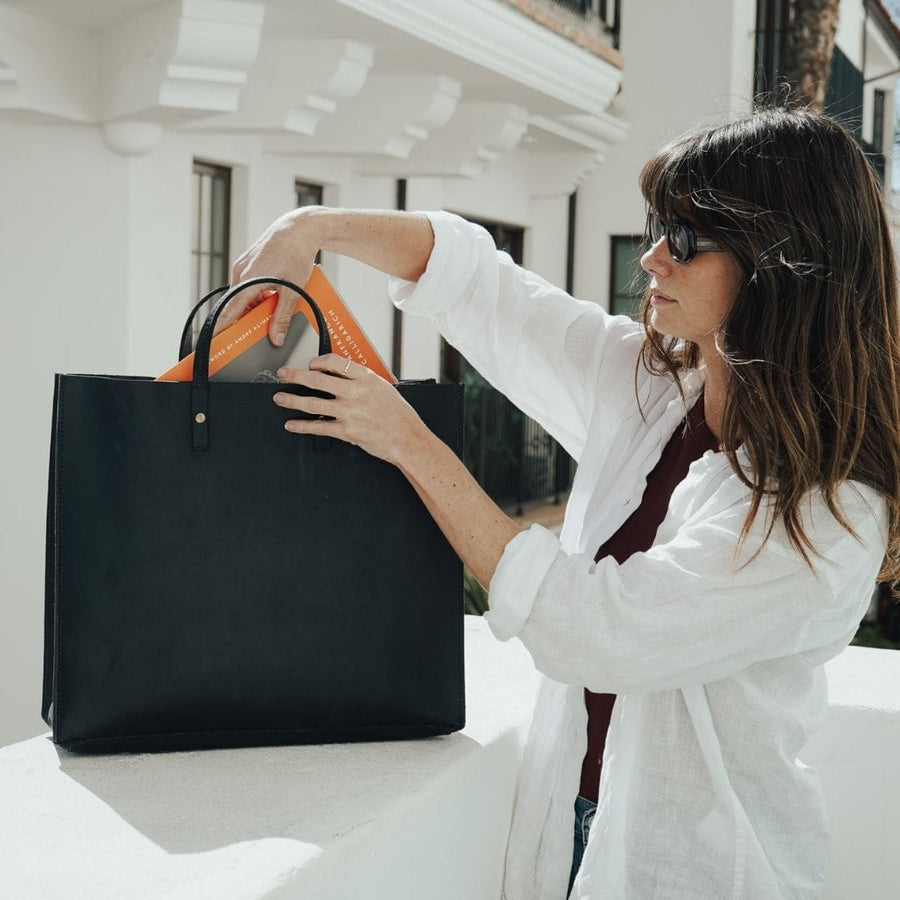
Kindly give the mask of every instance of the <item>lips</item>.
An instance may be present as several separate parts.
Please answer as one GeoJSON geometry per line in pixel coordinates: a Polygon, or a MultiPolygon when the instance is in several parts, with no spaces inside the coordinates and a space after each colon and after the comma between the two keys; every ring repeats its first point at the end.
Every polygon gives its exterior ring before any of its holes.
{"type": "Polygon", "coordinates": [[[650,300],[651,304],[659,306],[677,303],[678,302],[655,289],[651,291],[650,300]]]}

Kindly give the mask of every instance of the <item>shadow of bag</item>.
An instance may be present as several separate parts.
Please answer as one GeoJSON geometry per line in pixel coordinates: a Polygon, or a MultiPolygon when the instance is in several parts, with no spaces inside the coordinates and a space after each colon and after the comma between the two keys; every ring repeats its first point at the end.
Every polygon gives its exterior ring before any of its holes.
{"type": "MultiPolygon", "coordinates": [[[[327,327],[311,296],[291,282],[268,277],[244,282],[224,294],[199,333],[192,382],[159,382],[141,377],[61,374],[55,378],[47,518],[43,716],[59,746],[78,751],[145,751],[409,738],[449,733],[464,727],[462,566],[408,482],[396,468],[342,441],[287,433],[282,424],[292,415],[272,402],[275,390],[309,393],[299,386],[209,381],[210,344],[217,316],[234,293],[254,283],[280,283],[305,297],[317,318],[321,353],[330,352],[327,327]]],[[[432,430],[459,455],[462,438],[462,388],[433,382],[401,382],[396,387],[432,430]]]]}

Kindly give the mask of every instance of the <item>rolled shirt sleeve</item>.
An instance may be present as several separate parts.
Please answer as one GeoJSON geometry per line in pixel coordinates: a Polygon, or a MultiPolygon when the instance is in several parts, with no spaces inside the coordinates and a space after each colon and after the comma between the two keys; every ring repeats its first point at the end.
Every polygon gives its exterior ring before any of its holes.
{"type": "Polygon", "coordinates": [[[533,603],[550,568],[560,551],[559,541],[554,534],[536,523],[527,530],[521,532],[509,542],[496,568],[489,587],[490,607],[485,616],[490,628],[500,640],[507,640],[519,634],[530,614],[533,603]]]}
{"type": "Polygon", "coordinates": [[[430,318],[444,337],[496,388],[555,437],[576,460],[580,457],[594,412],[597,384],[603,380],[604,389],[614,394],[635,391],[635,365],[640,347],[640,327],[626,316],[611,316],[596,303],[577,300],[537,275],[516,265],[506,253],[498,252],[489,234],[482,228],[447,212],[428,212],[434,235],[434,246],[426,270],[416,284],[393,278],[388,285],[392,300],[402,311],[430,318]]]}
{"type": "Polygon", "coordinates": [[[746,502],[692,518],[666,540],[618,565],[610,556],[595,563],[588,554],[565,554],[553,534],[537,526],[510,541],[491,582],[489,624],[500,639],[517,635],[531,653],[539,670],[556,681],[587,686],[592,691],[622,694],[672,689],[725,678],[759,661],[820,648],[845,638],[858,623],[886,547],[885,504],[873,491],[847,484],[842,491],[844,513],[858,534],[855,538],[836,521],[820,499],[812,499],[807,529],[819,552],[808,567],[778,526],[756,556],[767,527],[760,513],[739,556],[735,551],[747,509],[746,502]]]}

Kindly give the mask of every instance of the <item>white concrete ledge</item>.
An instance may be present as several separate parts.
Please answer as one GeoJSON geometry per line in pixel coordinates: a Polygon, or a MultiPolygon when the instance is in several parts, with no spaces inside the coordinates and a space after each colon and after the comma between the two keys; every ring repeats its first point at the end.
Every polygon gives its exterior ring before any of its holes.
{"type": "MultiPolygon", "coordinates": [[[[497,643],[481,619],[466,619],[467,728],[459,734],[422,741],[214,751],[150,755],[80,756],[61,751],[45,736],[0,749],[0,896],[25,900],[121,900],[245,900],[311,898],[318,900],[427,898],[431,900],[499,900],[504,851],[523,742],[533,702],[535,675],[529,656],[518,642],[497,643]]],[[[892,849],[900,826],[900,660],[899,652],[850,648],[828,665],[830,704],[828,720],[802,756],[822,776],[832,820],[833,840],[826,900],[889,900],[898,896],[892,849]]]]}
{"type": "Polygon", "coordinates": [[[896,900],[900,895],[900,877],[896,864],[896,843],[900,828],[900,651],[850,647],[826,666],[829,684],[829,712],[824,726],[813,738],[801,757],[819,773],[827,800],[832,836],[825,900],[896,900]]]}
{"type": "Polygon", "coordinates": [[[466,618],[467,728],[456,735],[411,742],[329,745],[145,755],[82,756],[66,753],[44,736],[0,749],[0,896],[24,900],[123,900],[255,900],[259,898],[338,900],[355,897],[383,900],[420,896],[435,900],[498,900],[505,847],[525,729],[530,718],[535,678],[530,658],[519,643],[500,644],[492,638],[481,619],[466,618]]]}

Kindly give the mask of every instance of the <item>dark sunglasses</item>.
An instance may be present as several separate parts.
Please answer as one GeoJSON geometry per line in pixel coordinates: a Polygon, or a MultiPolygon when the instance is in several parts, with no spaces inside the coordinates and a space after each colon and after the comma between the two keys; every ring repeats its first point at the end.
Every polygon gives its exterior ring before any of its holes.
{"type": "Polygon", "coordinates": [[[650,237],[651,245],[655,245],[665,236],[668,250],[673,260],[680,263],[687,263],[699,252],[725,252],[724,248],[708,238],[698,236],[690,225],[678,222],[666,225],[657,214],[651,211],[647,218],[647,230],[650,237]]]}

